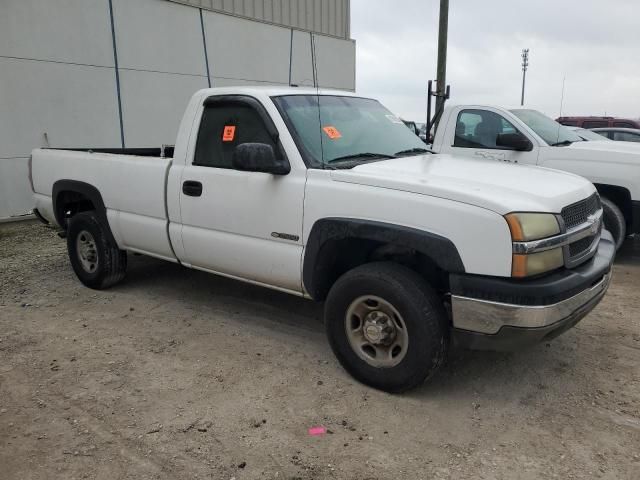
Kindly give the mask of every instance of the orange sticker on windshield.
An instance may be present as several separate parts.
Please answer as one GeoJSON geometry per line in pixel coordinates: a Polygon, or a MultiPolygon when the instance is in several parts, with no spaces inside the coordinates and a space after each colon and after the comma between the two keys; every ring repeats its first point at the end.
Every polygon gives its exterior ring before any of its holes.
{"type": "Polygon", "coordinates": [[[341,138],[342,136],[339,130],[332,126],[326,126],[322,128],[324,129],[323,130],[328,137],[333,140],[341,138]]]}
{"type": "Polygon", "coordinates": [[[234,126],[225,126],[223,131],[222,140],[224,142],[231,142],[234,140],[236,127],[234,126]]]}

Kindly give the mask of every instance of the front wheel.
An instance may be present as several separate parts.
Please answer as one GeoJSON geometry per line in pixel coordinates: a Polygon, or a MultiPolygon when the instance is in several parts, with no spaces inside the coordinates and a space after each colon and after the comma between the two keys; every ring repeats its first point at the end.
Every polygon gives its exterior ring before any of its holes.
{"type": "Polygon", "coordinates": [[[623,214],[616,204],[607,198],[602,197],[601,200],[603,209],[604,225],[607,230],[611,232],[615,242],[616,250],[622,246],[626,236],[626,221],[623,214]]]}
{"type": "Polygon", "coordinates": [[[434,374],[443,362],[448,348],[448,323],[443,304],[428,284],[417,274],[404,266],[388,262],[378,262],[360,266],[344,274],[333,286],[328,296],[325,307],[325,325],[330,344],[341,365],[355,378],[365,384],[389,392],[401,392],[418,386],[434,374]]]}
{"type": "Polygon", "coordinates": [[[69,258],[73,269],[79,279],[85,286],[95,289],[105,289],[123,279],[126,273],[127,259],[126,252],[121,250],[108,239],[107,228],[97,217],[94,212],[83,212],[74,216],[69,220],[67,234],[67,246],[69,258]]]}

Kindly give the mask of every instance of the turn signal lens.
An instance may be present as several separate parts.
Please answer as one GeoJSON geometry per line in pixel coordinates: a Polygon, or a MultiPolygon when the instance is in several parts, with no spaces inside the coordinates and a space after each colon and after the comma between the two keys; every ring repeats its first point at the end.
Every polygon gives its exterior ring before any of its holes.
{"type": "Polygon", "coordinates": [[[550,271],[563,266],[564,262],[563,251],[561,247],[551,250],[529,254],[513,254],[512,267],[512,277],[516,277],[521,278],[535,275],[550,271]]]}
{"type": "Polygon", "coordinates": [[[545,213],[512,213],[505,216],[511,232],[512,240],[518,242],[536,240],[553,236],[560,233],[560,227],[556,218],[553,214],[545,213]]]}

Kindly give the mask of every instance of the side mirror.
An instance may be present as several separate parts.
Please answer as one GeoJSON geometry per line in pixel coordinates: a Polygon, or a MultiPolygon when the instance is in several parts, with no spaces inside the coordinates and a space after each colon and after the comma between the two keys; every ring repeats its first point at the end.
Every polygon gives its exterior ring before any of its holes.
{"type": "Polygon", "coordinates": [[[496,147],[504,147],[511,150],[520,151],[530,151],[533,149],[533,145],[530,140],[521,133],[517,132],[515,133],[510,133],[498,134],[496,140],[496,147]]]}
{"type": "Polygon", "coordinates": [[[244,143],[237,146],[234,150],[232,158],[232,164],[235,169],[242,171],[262,172],[277,175],[287,175],[290,171],[290,165],[285,159],[277,159],[272,146],[262,143],[244,143]]]}

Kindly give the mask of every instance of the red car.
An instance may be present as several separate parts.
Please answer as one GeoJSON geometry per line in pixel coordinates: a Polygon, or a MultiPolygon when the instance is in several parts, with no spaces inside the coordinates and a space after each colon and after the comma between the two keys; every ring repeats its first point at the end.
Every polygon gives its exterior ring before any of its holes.
{"type": "Polygon", "coordinates": [[[605,116],[567,116],[556,119],[557,122],[567,126],[573,126],[587,129],[612,127],[640,129],[640,120],[635,120],[620,118],[605,116]]]}

